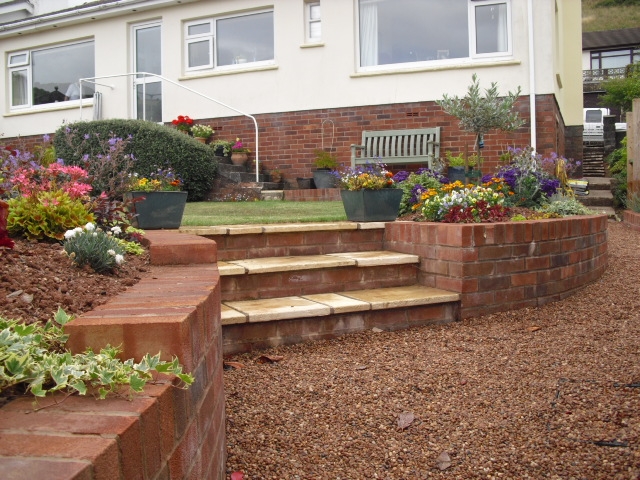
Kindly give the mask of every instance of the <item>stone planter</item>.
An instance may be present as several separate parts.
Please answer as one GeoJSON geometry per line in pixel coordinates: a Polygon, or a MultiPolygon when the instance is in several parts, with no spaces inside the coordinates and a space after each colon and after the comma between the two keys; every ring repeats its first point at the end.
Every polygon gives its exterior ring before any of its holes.
{"type": "Polygon", "coordinates": [[[181,191],[154,191],[150,192],[138,191],[131,191],[126,196],[129,200],[141,199],[133,203],[132,209],[136,215],[133,220],[133,225],[138,228],[150,230],[157,229],[176,229],[180,227],[187,197],[187,192],[181,191]]]}
{"type": "Polygon", "coordinates": [[[393,221],[398,217],[399,208],[403,193],[402,189],[389,188],[377,190],[361,190],[355,191],[341,190],[341,196],[348,220],[362,222],[389,221],[393,221]]]}
{"type": "Polygon", "coordinates": [[[320,189],[325,188],[335,188],[337,185],[337,178],[332,174],[330,169],[319,169],[313,172],[313,177],[316,188],[320,189]]]}

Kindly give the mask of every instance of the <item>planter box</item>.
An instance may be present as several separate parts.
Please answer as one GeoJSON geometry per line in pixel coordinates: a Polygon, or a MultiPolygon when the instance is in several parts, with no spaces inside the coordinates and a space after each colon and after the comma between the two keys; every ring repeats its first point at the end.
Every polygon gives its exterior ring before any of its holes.
{"type": "Polygon", "coordinates": [[[127,193],[127,197],[131,199],[143,198],[143,200],[136,201],[132,207],[135,214],[133,225],[138,228],[151,230],[156,229],[176,229],[180,227],[181,222],[187,198],[187,192],[181,191],[154,191],[150,192],[135,191],[127,193]]]}
{"type": "Polygon", "coordinates": [[[394,221],[398,215],[400,203],[403,193],[402,189],[388,188],[389,189],[352,191],[344,190],[341,191],[341,196],[348,220],[353,221],[365,222],[386,221],[394,221]]]}

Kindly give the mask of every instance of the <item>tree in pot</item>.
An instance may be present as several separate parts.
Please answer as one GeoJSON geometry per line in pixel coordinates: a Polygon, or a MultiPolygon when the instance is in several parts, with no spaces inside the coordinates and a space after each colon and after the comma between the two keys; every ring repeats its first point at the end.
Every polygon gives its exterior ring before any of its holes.
{"type": "Polygon", "coordinates": [[[477,163],[480,168],[482,163],[481,150],[484,146],[484,135],[492,130],[513,131],[525,123],[513,109],[521,90],[519,86],[515,92],[510,92],[504,97],[499,97],[497,82],[492,82],[490,88],[484,90],[484,94],[481,93],[477,74],[472,74],[472,83],[468,88],[467,94],[461,98],[456,96],[450,97],[445,94],[442,100],[436,102],[445,112],[458,118],[462,129],[475,134],[475,150],[478,156],[477,163]]]}
{"type": "Polygon", "coordinates": [[[327,151],[325,150],[315,150],[316,157],[314,163],[317,169],[313,173],[314,182],[317,188],[335,188],[337,183],[337,177],[331,172],[339,166],[336,157],[327,151]]]}

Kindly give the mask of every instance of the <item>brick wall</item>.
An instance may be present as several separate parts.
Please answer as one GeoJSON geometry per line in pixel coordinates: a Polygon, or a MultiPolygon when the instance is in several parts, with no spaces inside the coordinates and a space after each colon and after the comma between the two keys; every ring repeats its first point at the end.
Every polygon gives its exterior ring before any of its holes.
{"type": "Polygon", "coordinates": [[[579,288],[599,278],[607,267],[607,216],[601,215],[544,220],[473,225],[408,222],[393,222],[386,225],[385,248],[405,253],[418,254],[421,258],[420,282],[425,285],[461,293],[461,313],[463,318],[500,311],[540,305],[566,297],[579,288]]]}
{"type": "Polygon", "coordinates": [[[629,210],[623,211],[623,219],[624,223],[634,230],[640,231],[640,213],[634,212],[629,210]]]}
{"type": "Polygon", "coordinates": [[[215,242],[190,235],[149,231],[146,237],[151,239],[152,274],[98,309],[80,316],[65,327],[70,336],[68,347],[73,351],[81,351],[90,345],[95,351],[107,344],[123,346],[123,358],[140,359],[144,354],[162,352],[162,358],[167,360],[176,355],[196,380],[189,390],[176,389],[168,377],[161,378],[159,384],[147,386],[142,394],[125,397],[111,397],[101,402],[91,396],[63,398],[60,394],[40,400],[35,411],[31,398],[19,398],[0,410],[0,474],[3,478],[36,478],[61,480],[82,479],[224,479],[226,454],[219,274],[217,270],[215,242]],[[187,265],[168,266],[178,258],[187,265]]]}
{"type": "MultiPolygon", "coordinates": [[[[376,105],[256,115],[259,127],[261,163],[268,171],[277,167],[283,172],[285,181],[293,188],[297,188],[296,177],[309,178],[313,169],[314,151],[322,146],[333,151],[343,166],[350,164],[350,145],[360,143],[362,130],[405,129],[441,126],[441,156],[448,150],[455,153],[473,149],[474,135],[460,130],[457,119],[444,113],[435,102],[416,102],[402,104],[376,105]]],[[[565,127],[554,95],[538,95],[536,99],[537,111],[537,148],[542,153],[558,152],[565,155],[565,127]]],[[[530,144],[530,124],[529,97],[521,97],[516,104],[516,109],[527,123],[517,131],[509,133],[493,132],[485,136],[485,147],[482,152],[485,159],[483,172],[493,172],[498,164],[499,155],[509,146],[523,147],[530,144]]],[[[198,123],[209,124],[216,132],[214,138],[234,140],[239,136],[247,146],[255,151],[255,132],[253,122],[247,117],[224,117],[213,119],[199,119],[198,123]]],[[[571,141],[571,158],[582,159],[581,149],[571,141]]],[[[31,137],[21,139],[30,147],[41,142],[41,137],[31,137]]],[[[416,169],[415,164],[406,167],[416,169]]],[[[396,171],[404,166],[398,165],[396,171]]]]}

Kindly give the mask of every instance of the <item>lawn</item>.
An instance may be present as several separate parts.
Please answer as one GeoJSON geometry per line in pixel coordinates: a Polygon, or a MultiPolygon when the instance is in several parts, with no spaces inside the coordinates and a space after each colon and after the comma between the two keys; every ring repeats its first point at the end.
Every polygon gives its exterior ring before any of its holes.
{"type": "Polygon", "coordinates": [[[239,224],[272,223],[327,222],[346,221],[346,215],[341,201],[296,202],[286,201],[258,201],[254,202],[197,202],[187,203],[182,221],[182,226],[205,226],[239,224]]]}

